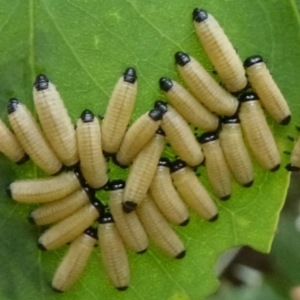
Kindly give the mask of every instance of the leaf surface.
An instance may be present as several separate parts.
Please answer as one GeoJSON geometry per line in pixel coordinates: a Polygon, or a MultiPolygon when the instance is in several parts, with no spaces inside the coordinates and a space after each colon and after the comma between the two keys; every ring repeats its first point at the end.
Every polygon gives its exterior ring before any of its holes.
{"type": "MultiPolygon", "coordinates": [[[[198,6],[205,8],[219,20],[243,60],[250,55],[259,54],[268,60],[268,66],[288,102],[293,113],[293,121],[289,126],[283,127],[268,119],[282,156],[282,167],[277,173],[269,173],[255,163],[255,183],[251,189],[246,189],[234,184],[232,198],[226,202],[221,202],[215,198],[220,212],[219,220],[213,224],[202,221],[191,211],[191,223],[186,228],[175,228],[187,247],[187,256],[181,261],[168,258],[152,244],[145,255],[129,253],[131,272],[131,284],[129,289],[122,293],[115,290],[107,278],[103,269],[99,252],[96,248],[82,277],[72,290],[61,295],[59,299],[166,299],[170,300],[203,299],[217,288],[218,282],[214,274],[214,266],[219,255],[227,249],[239,245],[248,245],[264,252],[269,252],[277,226],[279,214],[284,201],[290,177],[283,167],[290,158],[282,153],[286,150],[291,151],[293,144],[286,137],[289,133],[297,138],[296,126],[299,119],[299,87],[300,67],[299,52],[300,36],[298,2],[269,0],[174,1],[114,0],[110,1],[82,0],[63,1],[55,0],[9,0],[0,0],[0,37],[1,41],[0,58],[0,96],[1,118],[7,122],[6,106],[8,98],[16,96],[33,110],[32,84],[37,74],[46,73],[57,86],[74,122],[85,107],[91,109],[97,114],[104,114],[109,97],[118,78],[126,67],[133,66],[137,69],[139,80],[138,98],[132,120],[151,108],[155,100],[162,97],[158,87],[158,79],[164,75],[179,80],[173,57],[176,51],[183,50],[200,60],[208,70],[213,70],[195,35],[191,19],[192,10],[198,6]]],[[[30,162],[19,168],[1,155],[0,193],[1,197],[0,216],[0,299],[56,299],[57,295],[51,289],[50,284],[56,268],[67,247],[51,252],[40,252],[35,245],[42,230],[28,223],[26,219],[28,213],[34,206],[18,204],[5,196],[5,186],[17,178],[39,177],[44,175],[30,162]]],[[[111,165],[110,178],[125,177],[127,173],[111,165]]],[[[209,184],[204,167],[200,167],[201,180],[210,191],[209,184]]]]}

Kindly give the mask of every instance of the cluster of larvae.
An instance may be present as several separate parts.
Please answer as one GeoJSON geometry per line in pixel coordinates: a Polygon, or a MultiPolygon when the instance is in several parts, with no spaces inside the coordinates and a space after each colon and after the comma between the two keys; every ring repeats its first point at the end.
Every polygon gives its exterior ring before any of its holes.
{"type": "Polygon", "coordinates": [[[127,129],[134,107],[137,91],[137,76],[134,68],[128,68],[116,84],[110,99],[101,126],[91,110],[85,109],[79,118],[75,129],[58,91],[45,75],[38,75],[34,84],[33,93],[35,107],[43,132],[27,108],[16,99],[10,99],[8,105],[8,117],[15,135],[1,122],[1,151],[17,163],[24,163],[28,155],[34,163],[52,177],[37,179],[17,180],[9,185],[8,193],[16,201],[27,203],[43,203],[29,214],[29,220],[38,225],[54,224],[44,232],[38,241],[38,246],[44,250],[56,249],[70,242],[70,246],[55,274],[52,285],[56,291],[62,292],[71,288],[81,274],[98,238],[103,264],[108,276],[117,289],[124,290],[128,287],[130,278],[129,265],[125,247],[137,253],[144,253],[148,246],[148,237],[169,256],[179,259],[185,257],[185,246],[169,224],[185,226],[189,221],[188,205],[201,218],[208,221],[217,221],[218,209],[210,194],[197,177],[193,169],[204,162],[213,193],[222,200],[228,200],[231,195],[231,173],[240,186],[249,187],[253,184],[253,169],[249,154],[243,140],[244,134],[253,154],[261,166],[272,171],[278,170],[280,163],[280,155],[262,109],[261,104],[277,122],[284,125],[290,122],[290,111],[283,97],[260,56],[254,56],[246,59],[244,66],[218,22],[204,10],[196,8],[193,13],[195,30],[204,48],[222,81],[224,87],[220,86],[194,58],[183,52],[176,52],[175,59],[180,74],[192,93],[170,78],[160,78],[159,84],[169,102],[155,101],[154,108],[142,115],[127,129]],[[108,177],[107,160],[111,157],[115,164],[123,168],[130,167],[127,182],[108,177]],[[178,158],[171,162],[168,158],[162,157],[167,139],[178,158]],[[96,197],[96,190],[104,189],[109,192],[109,202],[105,203],[96,197]],[[200,136],[195,136],[190,127],[189,122],[203,132],[200,136]],[[246,72],[253,92],[244,92],[248,87],[246,72]],[[239,102],[234,95],[239,95],[239,102]]]}

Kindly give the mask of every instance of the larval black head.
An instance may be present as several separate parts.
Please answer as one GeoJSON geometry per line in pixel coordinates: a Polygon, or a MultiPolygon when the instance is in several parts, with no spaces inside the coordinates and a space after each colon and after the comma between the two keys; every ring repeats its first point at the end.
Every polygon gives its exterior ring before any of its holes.
{"type": "Polygon", "coordinates": [[[49,80],[47,76],[43,74],[39,74],[36,78],[35,83],[34,81],[34,85],[37,91],[39,91],[43,90],[48,89],[49,85],[49,80]]]}
{"type": "Polygon", "coordinates": [[[171,79],[170,78],[162,77],[162,79],[161,77],[159,81],[160,89],[163,90],[164,92],[168,92],[173,86],[173,83],[171,79]]]}
{"type": "Polygon", "coordinates": [[[126,184],[124,180],[114,180],[110,182],[109,185],[109,190],[112,191],[117,190],[124,189],[126,184]]]}
{"type": "Polygon", "coordinates": [[[94,115],[91,110],[86,109],[82,112],[81,117],[81,119],[84,123],[91,122],[94,120],[94,115]]]}
{"type": "Polygon", "coordinates": [[[262,57],[258,55],[254,55],[256,56],[251,56],[247,58],[244,62],[244,67],[247,68],[253,66],[251,65],[255,65],[255,64],[264,62],[262,57]]]}
{"type": "Polygon", "coordinates": [[[16,111],[19,104],[19,100],[15,98],[11,98],[8,103],[7,110],[8,114],[10,114],[16,111]]]}
{"type": "Polygon", "coordinates": [[[186,64],[190,62],[190,58],[186,53],[180,52],[176,52],[175,54],[175,58],[176,64],[180,65],[181,66],[185,66],[186,64]]]}
{"type": "Polygon", "coordinates": [[[204,10],[200,8],[195,8],[193,12],[193,20],[199,23],[201,23],[202,22],[208,18],[208,14],[207,11],[204,10]]]}
{"type": "Polygon", "coordinates": [[[128,82],[133,84],[133,82],[134,84],[137,78],[136,71],[133,67],[130,67],[126,69],[123,75],[123,78],[125,82],[128,82]]]}

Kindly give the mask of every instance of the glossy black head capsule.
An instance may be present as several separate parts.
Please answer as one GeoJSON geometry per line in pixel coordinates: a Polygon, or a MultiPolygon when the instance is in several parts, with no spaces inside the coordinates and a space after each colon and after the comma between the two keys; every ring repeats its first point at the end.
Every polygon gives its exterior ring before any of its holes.
{"type": "Polygon", "coordinates": [[[156,134],[164,136],[166,135],[164,130],[160,127],[156,130],[156,134]]]}
{"type": "Polygon", "coordinates": [[[171,163],[169,159],[164,157],[161,157],[158,163],[158,167],[159,166],[170,168],[171,167],[171,163]]]}
{"type": "Polygon", "coordinates": [[[91,110],[86,109],[82,112],[81,117],[81,119],[84,123],[91,122],[94,120],[94,115],[91,110]]]}
{"type": "Polygon", "coordinates": [[[156,108],[155,108],[151,110],[150,110],[148,114],[149,116],[152,120],[157,121],[161,120],[163,116],[163,112],[160,110],[156,108]]]}
{"type": "Polygon", "coordinates": [[[112,214],[109,212],[103,212],[98,221],[101,225],[102,224],[114,223],[114,220],[112,214]]]}
{"type": "Polygon", "coordinates": [[[242,94],[241,94],[239,98],[238,99],[239,101],[243,103],[243,102],[254,101],[258,101],[259,99],[258,95],[256,93],[252,92],[246,92],[242,94]]]}
{"type": "Polygon", "coordinates": [[[182,52],[176,52],[175,55],[175,60],[176,64],[181,65],[179,66],[184,66],[188,63],[190,62],[190,58],[186,53],[182,52]]]}
{"type": "Polygon", "coordinates": [[[126,182],[123,180],[114,180],[110,182],[109,185],[109,190],[112,191],[117,190],[124,189],[126,185],[126,182]]]}
{"type": "Polygon", "coordinates": [[[97,209],[101,217],[102,214],[103,216],[104,208],[103,204],[94,197],[94,198],[90,200],[91,204],[97,209]]]}
{"type": "Polygon", "coordinates": [[[200,23],[207,19],[208,18],[208,14],[207,11],[204,10],[200,8],[195,8],[193,11],[193,20],[199,23],[200,23]]]}
{"type": "Polygon", "coordinates": [[[255,65],[255,64],[264,62],[263,58],[261,56],[257,55],[253,56],[251,56],[247,58],[244,62],[244,67],[247,68],[253,66],[251,65],[255,65]]]}
{"type": "Polygon", "coordinates": [[[171,79],[169,78],[163,77],[159,79],[159,85],[161,90],[165,92],[167,92],[173,87],[173,83],[171,79]]]}
{"type": "Polygon", "coordinates": [[[197,138],[198,142],[202,144],[208,143],[214,141],[218,139],[218,135],[214,132],[206,132],[201,135],[201,136],[197,138]]]}
{"type": "Polygon", "coordinates": [[[15,98],[11,98],[8,103],[7,110],[8,114],[10,114],[16,111],[19,104],[19,100],[15,98]]]}
{"type": "Polygon", "coordinates": [[[168,110],[167,103],[161,100],[157,100],[154,104],[154,106],[157,110],[158,108],[164,115],[168,110]]]}
{"type": "Polygon", "coordinates": [[[134,84],[137,78],[136,71],[133,67],[130,67],[126,69],[123,75],[123,78],[125,82],[128,82],[133,84],[133,82],[134,84]]]}
{"type": "Polygon", "coordinates": [[[91,227],[87,228],[84,232],[85,234],[97,240],[98,238],[97,229],[93,227],[91,227]]]}
{"type": "Polygon", "coordinates": [[[237,114],[234,115],[230,117],[224,116],[222,119],[222,123],[225,124],[239,124],[240,122],[240,120],[237,114]]]}
{"type": "Polygon", "coordinates": [[[187,166],[186,162],[183,161],[179,159],[171,163],[170,172],[172,173],[176,172],[181,169],[185,168],[187,166]]]}
{"type": "Polygon", "coordinates": [[[34,85],[37,91],[39,91],[43,90],[48,89],[49,85],[49,80],[47,76],[43,74],[39,74],[36,78],[35,83],[34,81],[34,85]]]}

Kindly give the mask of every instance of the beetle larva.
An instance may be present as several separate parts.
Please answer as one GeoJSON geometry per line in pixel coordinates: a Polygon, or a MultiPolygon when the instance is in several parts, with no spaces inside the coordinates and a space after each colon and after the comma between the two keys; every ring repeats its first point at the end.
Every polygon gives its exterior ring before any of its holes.
{"type": "Polygon", "coordinates": [[[236,93],[242,91],[247,85],[247,81],[242,61],[222,28],[215,18],[204,10],[196,7],[193,12],[194,27],[197,35],[205,51],[225,86],[228,91],[236,93]]]}
{"type": "Polygon", "coordinates": [[[205,107],[192,96],[185,88],[175,81],[168,78],[162,77],[159,81],[160,87],[163,91],[168,100],[174,107],[182,116],[186,121],[192,124],[201,130],[206,131],[215,131],[218,127],[219,121],[217,116],[213,114],[205,107]]]}
{"type": "Polygon", "coordinates": [[[204,159],[203,154],[201,148],[196,139],[193,133],[189,127],[187,123],[173,107],[169,105],[162,101],[155,101],[155,107],[162,110],[164,112],[163,119],[161,125],[162,129],[166,132],[166,136],[172,147],[174,151],[181,159],[186,161],[189,165],[194,167],[200,165],[204,159]]]}
{"type": "Polygon", "coordinates": [[[251,160],[247,149],[244,143],[243,138],[239,117],[237,115],[232,117],[224,117],[222,121],[222,129],[219,135],[220,141],[221,146],[228,165],[236,181],[244,187],[248,187],[252,186],[253,182],[253,168],[251,160]]]}
{"type": "Polygon", "coordinates": [[[148,245],[148,240],[147,235],[142,225],[134,211],[128,214],[123,211],[122,204],[123,194],[125,186],[125,181],[121,180],[115,180],[109,183],[110,196],[108,205],[115,221],[116,225],[123,240],[126,245],[133,251],[140,254],[146,252],[148,245]]]}
{"type": "Polygon", "coordinates": [[[19,202],[32,203],[43,203],[58,200],[67,196],[81,188],[82,178],[80,173],[76,171],[67,171],[69,172],[64,172],[55,177],[35,179],[16,180],[9,185],[7,189],[8,194],[15,200],[19,202]]]}
{"type": "Polygon", "coordinates": [[[157,109],[153,109],[139,117],[133,124],[126,133],[123,140],[120,148],[116,155],[115,159],[115,163],[120,166],[123,167],[127,166],[132,163],[133,160],[137,155],[155,134],[155,132],[160,126],[163,113],[157,109]]]}
{"type": "Polygon", "coordinates": [[[22,164],[28,160],[28,157],[21,146],[16,137],[8,128],[2,120],[0,118],[0,141],[1,139],[0,148],[0,152],[1,152],[8,157],[18,165],[22,164]]]}
{"type": "Polygon", "coordinates": [[[8,112],[9,121],[16,136],[21,145],[25,151],[29,156],[35,164],[47,173],[52,175],[60,172],[62,168],[62,164],[57,157],[42,134],[41,130],[28,109],[16,99],[12,97],[9,101],[7,110],[8,112]]]}
{"type": "Polygon", "coordinates": [[[77,237],[85,230],[95,222],[100,215],[103,208],[102,204],[98,200],[93,200],[90,204],[86,205],[67,218],[57,223],[44,232],[41,236],[38,241],[38,247],[42,250],[53,250],[59,248],[67,243],[72,241],[77,237]]]}
{"type": "Polygon", "coordinates": [[[137,213],[146,231],[155,244],[165,252],[166,254],[178,259],[185,257],[186,251],[184,245],[180,239],[170,226],[157,207],[153,200],[148,193],[145,198],[141,204],[137,209],[137,213]]]}
{"type": "Polygon", "coordinates": [[[274,80],[267,67],[262,57],[257,55],[258,56],[252,56],[246,59],[244,63],[250,84],[259,97],[263,105],[275,121],[283,125],[289,124],[291,117],[291,113],[287,103],[285,99],[274,80]]]}
{"type": "Polygon", "coordinates": [[[78,121],[76,130],[77,134],[77,141],[79,153],[80,161],[80,168],[85,179],[90,187],[95,189],[99,189],[103,187],[107,184],[108,180],[107,171],[107,163],[105,158],[102,152],[101,141],[101,134],[100,127],[98,119],[94,117],[93,113],[87,109],[82,112],[81,117],[78,121]]]}
{"type": "Polygon", "coordinates": [[[172,163],[171,168],[171,176],[173,180],[178,192],[182,197],[185,202],[202,218],[209,221],[213,221],[217,220],[218,216],[218,209],[216,205],[204,187],[198,179],[194,172],[187,166],[185,162],[180,160],[177,160],[172,163]]]}
{"type": "Polygon", "coordinates": [[[62,99],[54,84],[50,81],[46,75],[41,74],[36,77],[33,90],[33,96],[36,112],[37,110],[38,117],[44,132],[55,153],[65,166],[74,166],[79,160],[75,131],[70,117],[62,99]]]}
{"type": "Polygon", "coordinates": [[[182,52],[177,52],[175,55],[176,64],[180,74],[193,93],[195,97],[207,107],[211,111],[216,113],[220,115],[232,116],[236,112],[238,107],[238,103],[237,99],[219,85],[210,75],[200,64],[200,63],[193,58],[182,52]]]}
{"type": "Polygon", "coordinates": [[[255,157],[261,166],[271,171],[277,171],[280,167],[281,158],[275,141],[271,131],[268,125],[263,111],[260,104],[258,96],[254,93],[248,92],[241,95],[240,99],[241,105],[239,115],[241,122],[242,129],[245,135],[249,145],[255,157]]]}
{"type": "Polygon", "coordinates": [[[197,139],[201,143],[205,158],[205,164],[207,171],[208,177],[214,192],[221,200],[228,200],[231,195],[231,181],[230,172],[225,159],[217,134],[207,132],[209,133],[204,133],[197,139]]]}
{"type": "Polygon", "coordinates": [[[111,155],[115,153],[119,150],[121,143],[126,131],[134,106],[136,98],[137,90],[137,79],[136,72],[134,68],[127,68],[124,73],[115,86],[107,107],[104,118],[101,124],[102,146],[104,152],[111,155]]]}
{"type": "Polygon", "coordinates": [[[98,229],[99,245],[101,253],[103,263],[108,276],[114,285],[118,290],[123,291],[127,289],[130,281],[130,275],[129,264],[125,248],[116,226],[115,227],[114,221],[110,213],[106,213],[101,216],[99,222],[98,229]]]}
{"type": "Polygon", "coordinates": [[[136,207],[145,197],[155,173],[157,165],[163,151],[165,142],[165,138],[163,130],[158,129],[155,135],[148,143],[138,155],[135,159],[130,169],[124,193],[123,202],[123,208],[126,213],[133,211],[136,207]]]}
{"type": "Polygon", "coordinates": [[[185,205],[173,186],[171,177],[170,172],[170,161],[166,158],[161,158],[159,161],[154,178],[153,179],[150,186],[150,194],[163,215],[169,221],[174,224],[178,224],[185,227],[189,222],[189,214],[187,209],[185,205]]]}
{"type": "Polygon", "coordinates": [[[286,166],[287,170],[292,171],[299,171],[300,169],[300,137],[294,146],[293,150],[291,154],[291,163],[286,166]]]}
{"type": "Polygon", "coordinates": [[[83,206],[88,204],[92,196],[92,192],[86,187],[81,189],[80,189],[69,195],[64,198],[48,203],[30,212],[28,217],[29,221],[37,225],[44,225],[54,223],[64,219],[72,214],[78,210],[83,206]]]}
{"type": "Polygon", "coordinates": [[[97,232],[95,228],[90,227],[84,231],[84,233],[79,236],[71,243],[70,247],[61,262],[57,269],[52,282],[52,288],[57,292],[63,292],[70,289],[76,282],[80,277],[86,265],[94,247],[96,243],[97,239],[97,232]]]}

